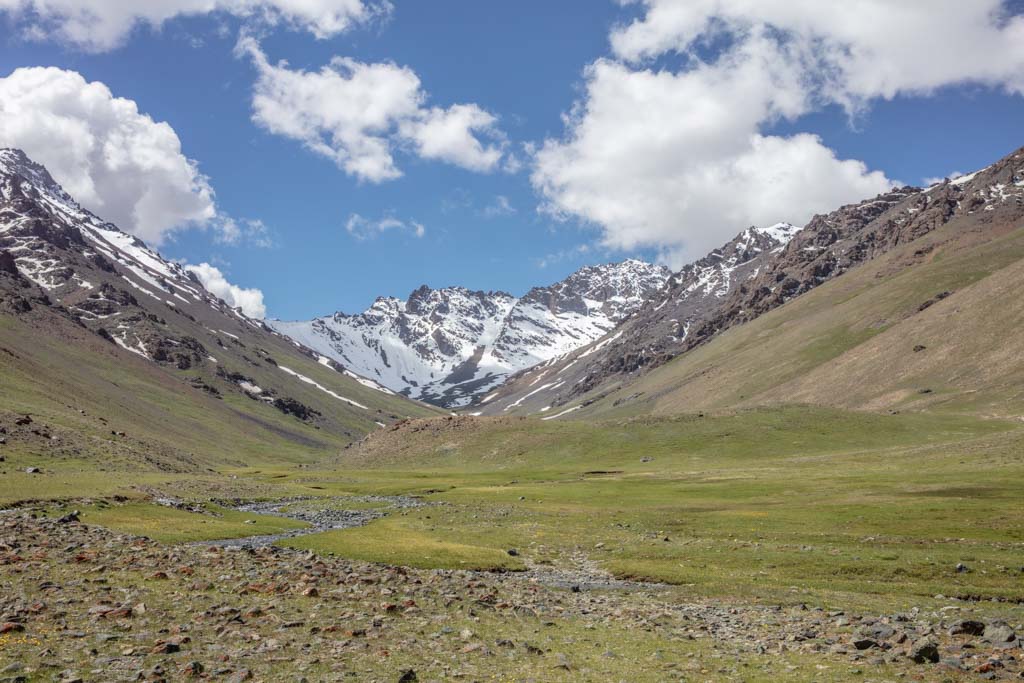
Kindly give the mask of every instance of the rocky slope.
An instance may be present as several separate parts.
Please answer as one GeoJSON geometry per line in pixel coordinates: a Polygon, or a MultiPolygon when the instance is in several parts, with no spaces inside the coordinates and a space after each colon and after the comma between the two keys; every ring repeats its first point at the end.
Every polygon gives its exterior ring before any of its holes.
{"type": "Polygon", "coordinates": [[[621,263],[586,267],[553,286],[534,288],[520,299],[502,292],[476,292],[457,287],[436,290],[421,286],[406,299],[380,298],[366,312],[356,315],[337,314],[307,322],[269,322],[276,329],[336,362],[395,391],[445,407],[461,407],[496,387],[510,374],[570,352],[606,334],[664,286],[670,275],[669,269],[629,259],[621,263]]]}
{"type": "Polygon", "coordinates": [[[800,229],[787,223],[780,223],[766,228],[750,227],[726,244],[674,274],[662,289],[651,296],[634,314],[601,340],[527,370],[510,379],[507,384],[481,399],[473,410],[490,414],[512,411],[548,412],[563,394],[572,395],[596,379],[637,372],[661,362],[676,353],[696,327],[719,306],[736,287],[756,276],[772,256],[780,251],[800,229]]]}
{"type": "MultiPolygon", "coordinates": [[[[107,401],[121,403],[126,431],[143,432],[143,406],[152,406],[150,429],[157,441],[170,439],[175,429],[202,422],[209,442],[230,424],[251,436],[266,431],[264,449],[283,440],[313,448],[348,442],[385,423],[432,412],[359,378],[353,378],[317,362],[317,357],[210,294],[194,275],[78,205],[43,168],[17,150],[0,150],[0,348],[4,386],[0,391],[0,411],[51,411],[54,416],[72,408],[84,415],[101,407],[113,414],[118,409],[107,401]],[[158,428],[160,419],[174,425],[158,428]]],[[[173,452],[180,444],[167,444],[173,452]]]]}
{"type": "MultiPolygon", "coordinates": [[[[1013,222],[1024,202],[1024,157],[1019,150],[982,171],[924,189],[904,187],[814,218],[782,247],[761,254],[745,269],[734,273],[727,286],[718,288],[719,297],[704,298],[700,287],[690,290],[694,279],[685,270],[674,281],[674,293],[665,299],[650,302],[617,331],[593,345],[516,376],[475,410],[489,414],[508,412],[549,412],[556,417],[615,389],[618,401],[630,399],[625,388],[649,371],[716,338],[721,332],[759,317],[869,261],[919,239],[956,220],[1013,222]],[[698,306],[687,299],[695,293],[701,301],[698,306]],[[681,310],[664,310],[670,303],[681,310]]],[[[919,253],[911,249],[910,261],[927,259],[935,246],[922,245],[919,253]]],[[[726,249],[735,248],[736,239],[726,249]]]]}

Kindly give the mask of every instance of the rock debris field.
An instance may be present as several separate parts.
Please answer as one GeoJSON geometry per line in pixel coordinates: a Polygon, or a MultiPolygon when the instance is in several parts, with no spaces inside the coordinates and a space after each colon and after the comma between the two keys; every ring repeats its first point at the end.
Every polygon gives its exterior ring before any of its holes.
{"type": "MultiPolygon", "coordinates": [[[[0,514],[0,681],[162,681],[200,679],[231,681],[464,681],[861,680],[1021,680],[1020,625],[971,618],[969,606],[883,615],[861,615],[806,607],[687,602],[669,588],[639,584],[573,585],[571,570],[548,582],[535,571],[499,574],[459,571],[428,571],[359,563],[268,546],[166,545],[80,523],[71,515],[58,519],[19,509],[0,514]]],[[[594,571],[577,557],[584,578],[594,571]]]]}

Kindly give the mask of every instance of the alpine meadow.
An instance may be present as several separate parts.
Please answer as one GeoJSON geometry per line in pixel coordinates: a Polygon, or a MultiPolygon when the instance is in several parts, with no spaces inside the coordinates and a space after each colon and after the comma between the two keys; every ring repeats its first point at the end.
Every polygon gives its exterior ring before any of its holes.
{"type": "Polygon", "coordinates": [[[1024,6],[1012,0],[761,0],[576,0],[506,4],[388,0],[171,0],[133,5],[111,0],[0,0],[0,683],[144,681],[510,681],[963,682],[1024,679],[1024,61],[1024,6]]]}

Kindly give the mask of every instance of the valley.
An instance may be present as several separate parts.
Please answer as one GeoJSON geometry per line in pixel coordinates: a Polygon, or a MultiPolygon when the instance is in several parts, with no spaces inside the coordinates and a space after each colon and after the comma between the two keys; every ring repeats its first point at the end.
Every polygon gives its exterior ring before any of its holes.
{"type": "Polygon", "coordinates": [[[0,222],[0,576],[8,589],[0,599],[0,680],[371,680],[711,680],[770,681],[1007,680],[1023,676],[1020,638],[1024,630],[1024,431],[1021,270],[1024,259],[1024,150],[960,181],[900,190],[817,217],[802,230],[787,224],[744,230],[719,250],[675,273],[635,261],[591,268],[520,298],[461,289],[417,290],[408,301],[382,300],[361,316],[339,315],[296,326],[252,318],[208,293],[198,278],[78,206],[42,168],[16,151],[5,151],[0,222]]]}

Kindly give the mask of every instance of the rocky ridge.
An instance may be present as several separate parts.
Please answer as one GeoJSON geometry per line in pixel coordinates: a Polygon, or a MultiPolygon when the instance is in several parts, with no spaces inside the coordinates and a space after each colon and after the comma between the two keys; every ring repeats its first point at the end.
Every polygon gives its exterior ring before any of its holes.
{"type": "Polygon", "coordinates": [[[219,400],[232,393],[252,399],[251,412],[258,416],[267,408],[286,414],[314,429],[323,428],[350,441],[381,425],[424,410],[409,404],[410,411],[400,415],[386,409],[406,403],[373,383],[334,366],[322,377],[313,378],[311,370],[294,370],[311,365],[320,373],[315,354],[280,335],[207,291],[194,273],[165,259],[142,242],[83,208],[43,168],[17,149],[0,149],[0,312],[15,317],[25,334],[64,337],[86,355],[99,349],[127,371],[140,359],[185,383],[198,401],[219,400]],[[355,416],[338,419],[350,410],[355,416]]]}
{"type": "MultiPolygon", "coordinates": [[[[743,324],[896,247],[915,240],[960,217],[976,215],[983,219],[1020,210],[1024,203],[1024,150],[1019,150],[979,172],[924,188],[902,187],[860,203],[844,206],[830,213],[816,216],[802,229],[791,234],[784,245],[759,254],[744,270],[739,270],[709,299],[699,287],[691,290],[694,275],[701,272],[701,261],[677,275],[669,286],[672,291],[667,297],[650,301],[614,333],[591,345],[515,376],[474,410],[487,414],[513,411],[564,413],[559,409],[581,398],[600,396],[605,388],[627,386],[635,378],[708,341],[729,328],[743,324]]],[[[723,249],[727,252],[742,242],[744,232],[723,249]]],[[[922,260],[928,258],[927,248],[914,257],[922,260]]]]}
{"type": "Polygon", "coordinates": [[[520,299],[504,292],[471,291],[461,287],[434,289],[424,286],[412,292],[407,300],[380,298],[366,311],[358,315],[336,314],[306,322],[270,321],[271,326],[324,356],[397,392],[445,407],[462,407],[497,386],[510,374],[564,354],[603,336],[664,286],[670,275],[668,269],[635,260],[620,263],[586,267],[552,286],[534,288],[520,299]]]}

